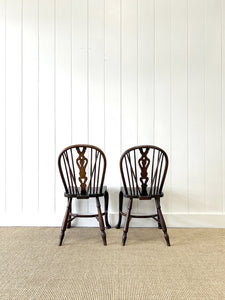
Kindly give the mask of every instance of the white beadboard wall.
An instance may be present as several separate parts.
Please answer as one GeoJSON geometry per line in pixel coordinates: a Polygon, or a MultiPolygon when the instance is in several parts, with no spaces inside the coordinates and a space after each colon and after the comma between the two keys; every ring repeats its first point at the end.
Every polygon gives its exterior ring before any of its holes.
{"type": "MultiPolygon", "coordinates": [[[[167,225],[177,227],[225,227],[225,13],[225,0],[0,0],[0,214],[0,226],[60,226],[64,215],[66,201],[57,166],[57,157],[61,150],[69,145],[77,143],[90,143],[104,149],[108,162],[106,180],[110,193],[109,209],[111,224],[116,225],[118,209],[118,195],[120,184],[119,159],[123,151],[129,147],[142,144],[152,144],[162,147],[168,154],[170,161],[162,205],[167,225]]],[[[73,208],[86,213],[95,210],[95,200],[91,199],[78,201],[73,208]]],[[[139,213],[154,209],[154,203],[149,201],[135,201],[133,210],[139,213]]],[[[131,221],[131,226],[153,226],[152,220],[139,220],[131,221]]],[[[76,225],[97,226],[97,221],[93,219],[78,220],[76,225]]]]}

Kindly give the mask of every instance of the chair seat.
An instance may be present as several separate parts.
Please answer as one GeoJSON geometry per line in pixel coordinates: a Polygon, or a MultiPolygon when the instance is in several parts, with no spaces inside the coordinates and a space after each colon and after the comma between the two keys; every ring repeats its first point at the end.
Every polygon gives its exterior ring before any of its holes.
{"type": "Polygon", "coordinates": [[[107,187],[105,186],[103,186],[101,190],[100,187],[93,187],[89,188],[88,192],[84,193],[81,193],[81,189],[82,188],[78,187],[78,191],[74,190],[76,189],[74,188],[69,187],[70,191],[69,193],[64,192],[64,196],[69,198],[73,197],[71,198],[83,199],[87,199],[93,197],[99,197],[103,196],[106,191],[107,191],[107,187]]]}
{"type": "Polygon", "coordinates": [[[151,192],[150,193],[150,188],[147,188],[147,194],[145,195],[140,193],[140,192],[137,188],[131,187],[132,188],[127,188],[127,194],[126,192],[124,188],[125,187],[121,187],[121,191],[122,191],[124,197],[129,198],[139,198],[141,200],[148,200],[157,196],[159,197],[163,197],[164,194],[161,191],[160,193],[158,187],[155,187],[157,188],[151,190],[151,192]]]}

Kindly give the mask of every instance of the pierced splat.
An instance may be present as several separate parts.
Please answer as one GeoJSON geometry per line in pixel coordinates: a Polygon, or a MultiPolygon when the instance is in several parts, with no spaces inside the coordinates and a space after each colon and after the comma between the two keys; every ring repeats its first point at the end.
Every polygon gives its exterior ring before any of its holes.
{"type": "Polygon", "coordinates": [[[78,146],[76,149],[79,155],[79,156],[76,160],[79,169],[79,173],[80,177],[78,178],[81,184],[81,194],[86,194],[86,181],[87,183],[86,171],[85,171],[88,161],[88,159],[84,156],[86,149],[86,147],[83,147],[82,152],[78,146]]]}
{"type": "Polygon", "coordinates": [[[144,152],[143,148],[141,148],[139,149],[142,156],[141,157],[138,161],[138,163],[140,167],[141,171],[141,175],[140,180],[142,184],[142,195],[147,195],[147,183],[149,179],[147,170],[150,163],[150,159],[147,156],[149,150],[147,147],[144,152]]]}

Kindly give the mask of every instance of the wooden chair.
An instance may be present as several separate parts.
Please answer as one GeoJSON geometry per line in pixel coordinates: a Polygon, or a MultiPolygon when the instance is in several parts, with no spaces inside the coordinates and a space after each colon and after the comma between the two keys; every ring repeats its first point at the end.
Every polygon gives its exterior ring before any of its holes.
{"type": "Polygon", "coordinates": [[[119,219],[116,228],[120,229],[122,215],[126,217],[124,227],[122,241],[122,245],[124,246],[126,242],[129,225],[131,218],[152,218],[158,222],[158,228],[163,230],[165,239],[168,246],[170,246],[169,236],[168,235],[166,226],[161,209],[160,202],[160,198],[163,197],[163,187],[168,167],[168,158],[166,152],[155,146],[146,145],[144,146],[138,146],[130,148],[122,154],[120,161],[120,169],[123,185],[120,191],[119,198],[119,219]],[[157,213],[150,215],[133,215],[131,214],[133,199],[146,200],[150,200],[154,198],[155,200],[157,213]],[[123,197],[129,198],[127,214],[123,212],[123,197]]]}
{"type": "Polygon", "coordinates": [[[99,223],[104,246],[107,245],[105,229],[103,218],[105,215],[105,224],[107,229],[111,227],[108,221],[108,193],[107,188],[103,186],[106,168],[106,158],[102,150],[94,146],[82,144],[66,147],[60,154],[58,160],[58,164],[59,170],[65,190],[64,196],[67,197],[67,206],[64,219],[62,225],[59,246],[61,246],[66,229],[71,227],[71,221],[78,217],[96,217],[99,223]],[[92,198],[96,198],[97,214],[87,215],[83,215],[72,213],[71,204],[73,198],[80,199],[92,198]],[[101,211],[101,207],[99,197],[104,197],[105,210],[103,214],[101,211]]]}

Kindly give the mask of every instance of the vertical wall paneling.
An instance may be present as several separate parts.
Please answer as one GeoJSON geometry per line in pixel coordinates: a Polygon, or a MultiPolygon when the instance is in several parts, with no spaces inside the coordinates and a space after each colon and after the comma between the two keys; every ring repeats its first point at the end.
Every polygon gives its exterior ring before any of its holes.
{"type": "Polygon", "coordinates": [[[205,211],[216,211],[218,212],[222,210],[222,171],[221,162],[222,158],[221,147],[221,100],[221,0],[207,0],[205,3],[205,47],[204,45],[205,53],[205,114],[205,134],[206,138],[205,143],[205,174],[206,178],[205,193],[205,211]]]}
{"type": "MultiPolygon", "coordinates": [[[[137,126],[138,130],[138,145],[154,144],[154,130],[155,122],[154,118],[155,112],[155,101],[154,86],[155,82],[154,77],[155,51],[155,4],[153,0],[138,0],[138,7],[137,11],[138,15],[137,25],[137,41],[138,45],[137,52],[137,66],[138,84],[137,88],[138,106],[138,122],[137,126]]],[[[150,210],[153,211],[155,205],[154,201],[140,201],[138,204],[138,208],[140,213],[150,210]]]]}
{"type": "Polygon", "coordinates": [[[87,90],[87,51],[88,53],[87,44],[87,12],[88,6],[87,8],[88,1],[78,0],[72,2],[72,30],[71,34],[72,44],[72,144],[81,143],[88,143],[88,128],[87,111],[88,107],[87,90]]]}
{"type": "Polygon", "coordinates": [[[54,213],[55,199],[54,182],[55,176],[54,172],[57,163],[55,155],[55,148],[54,144],[55,136],[55,107],[54,103],[55,99],[54,72],[54,63],[55,59],[54,54],[54,0],[44,1],[46,0],[39,0],[39,46],[39,114],[39,212],[42,214],[54,213]]]}
{"type": "Polygon", "coordinates": [[[38,172],[39,168],[38,161],[38,121],[39,106],[38,65],[38,2],[35,0],[23,0],[23,49],[22,55],[23,57],[22,61],[23,77],[22,85],[23,95],[23,133],[22,131],[23,139],[23,211],[27,212],[38,209],[39,183],[39,176],[38,172]]]}
{"type": "Polygon", "coordinates": [[[120,62],[120,0],[113,1],[107,0],[105,2],[105,153],[107,158],[106,183],[109,187],[110,197],[110,209],[116,212],[118,208],[118,202],[112,200],[118,198],[118,188],[120,184],[119,160],[121,155],[120,150],[120,99],[120,62]]]}
{"type": "Polygon", "coordinates": [[[14,212],[20,212],[23,206],[22,199],[22,123],[22,92],[21,88],[22,84],[22,57],[21,53],[22,43],[22,1],[7,0],[6,7],[6,86],[6,160],[6,206],[7,212],[13,213],[14,212]],[[17,192],[12,198],[12,190],[17,192]]]}
{"type": "MultiPolygon", "coordinates": [[[[138,47],[137,40],[137,26],[138,0],[123,0],[122,3],[122,47],[121,51],[122,59],[121,73],[122,79],[122,125],[122,151],[123,151],[132,146],[137,145],[138,141],[137,121],[138,119],[138,91],[137,86],[138,82],[137,71],[137,64],[138,60],[137,51],[138,47]]],[[[138,209],[138,202],[134,200],[133,205],[134,210],[138,209]]]]}
{"type": "Polygon", "coordinates": [[[205,51],[204,47],[205,35],[205,31],[204,27],[205,21],[205,7],[204,5],[205,1],[199,1],[189,0],[188,3],[188,159],[189,163],[188,178],[188,203],[190,212],[200,212],[204,209],[205,201],[205,69],[204,65],[205,61],[205,51]]]}
{"type": "MultiPolygon", "coordinates": [[[[224,100],[225,88],[225,5],[224,0],[20,0],[0,0],[0,181],[0,225],[61,225],[66,205],[66,201],[57,163],[58,154],[67,146],[78,143],[91,143],[105,150],[107,161],[106,183],[110,193],[109,211],[112,225],[118,220],[118,198],[121,181],[119,169],[119,159],[124,150],[138,144],[153,144],[165,149],[169,157],[169,169],[164,188],[165,196],[162,200],[162,207],[169,226],[190,226],[225,227],[225,104],[224,100]]],[[[74,202],[73,211],[89,213],[96,212],[95,198],[74,202]]],[[[153,201],[134,201],[133,214],[156,210],[153,201]]],[[[98,226],[96,219],[78,219],[74,224],[85,226],[98,226]]],[[[154,226],[152,220],[141,220],[132,221],[131,226],[154,226]]],[[[124,209],[128,203],[124,200],[124,209]]]]}
{"type": "Polygon", "coordinates": [[[122,54],[121,52],[122,58],[122,83],[121,81],[122,87],[122,151],[137,144],[138,140],[137,131],[137,116],[138,114],[137,97],[137,57],[137,0],[123,0],[122,3],[122,54]]]}
{"type": "MultiPolygon", "coordinates": [[[[104,117],[105,109],[105,101],[104,82],[105,78],[104,63],[104,42],[105,6],[105,2],[103,1],[93,0],[89,2],[89,27],[88,31],[89,33],[89,143],[97,146],[104,151],[105,145],[105,115],[104,117]]],[[[96,206],[95,199],[89,200],[89,211],[91,212],[96,211],[96,206]]]]}
{"type": "Polygon", "coordinates": [[[224,99],[225,93],[225,34],[224,36],[225,30],[225,5],[224,1],[221,1],[221,49],[222,51],[221,56],[222,54],[221,61],[221,104],[222,108],[221,106],[222,132],[222,177],[223,201],[223,213],[225,213],[225,103],[224,99]]]}
{"type": "MultiPolygon", "coordinates": [[[[169,169],[166,181],[167,195],[167,200],[169,194],[170,180],[171,170],[170,165],[174,163],[171,160],[171,118],[170,114],[171,104],[171,1],[166,1],[160,0],[155,2],[155,144],[165,150],[170,158],[170,162],[169,169]]],[[[161,201],[165,212],[169,210],[169,201],[161,201]]]]}
{"type": "Polygon", "coordinates": [[[89,143],[97,146],[104,150],[104,100],[105,102],[104,95],[104,25],[105,19],[104,15],[105,11],[104,6],[104,1],[93,0],[89,2],[89,30],[88,28],[89,36],[89,143]]]}
{"type": "MultiPolygon", "coordinates": [[[[72,2],[72,29],[71,33],[72,47],[72,111],[72,144],[84,143],[88,143],[88,122],[89,124],[88,115],[88,55],[88,32],[87,28],[88,24],[88,1],[78,0],[72,2]]],[[[87,212],[87,200],[79,200],[74,203],[76,209],[80,212],[82,211],[87,212]]]]}
{"type": "Polygon", "coordinates": [[[0,138],[1,142],[0,153],[0,166],[1,164],[0,173],[0,183],[1,181],[0,197],[1,201],[0,202],[0,209],[1,211],[5,211],[5,204],[6,206],[5,199],[5,154],[5,101],[5,82],[6,84],[5,77],[5,72],[6,68],[5,61],[5,37],[6,39],[5,33],[6,27],[5,29],[6,13],[6,1],[2,0],[0,2],[0,46],[1,44],[0,51],[0,138]]]}
{"type": "Polygon", "coordinates": [[[171,136],[171,162],[169,167],[171,170],[171,191],[172,195],[171,204],[171,210],[174,212],[178,212],[187,211],[188,206],[187,189],[187,178],[188,174],[187,163],[187,119],[187,0],[172,0],[171,3],[171,136]]]}
{"type": "Polygon", "coordinates": [[[138,47],[137,50],[137,65],[138,85],[137,89],[138,105],[138,122],[137,126],[138,130],[138,144],[154,144],[154,101],[155,103],[154,94],[154,71],[155,43],[155,19],[154,10],[155,6],[153,0],[139,0],[138,3],[137,38],[138,47]]]}
{"type": "MultiPolygon", "coordinates": [[[[71,0],[56,0],[55,15],[55,56],[55,89],[56,129],[55,127],[56,135],[56,158],[59,154],[63,149],[71,144],[71,0]]],[[[63,216],[66,205],[66,200],[63,196],[63,189],[57,166],[56,171],[56,211],[61,213],[63,216]]]]}

